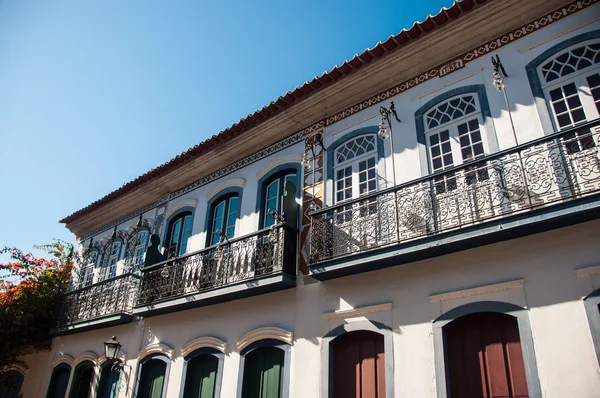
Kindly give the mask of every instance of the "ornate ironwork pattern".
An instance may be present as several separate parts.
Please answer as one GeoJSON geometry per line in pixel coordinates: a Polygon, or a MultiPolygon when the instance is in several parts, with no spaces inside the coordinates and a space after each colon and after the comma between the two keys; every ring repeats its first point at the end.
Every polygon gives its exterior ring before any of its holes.
{"type": "Polygon", "coordinates": [[[253,280],[264,276],[283,272],[295,276],[296,258],[296,246],[297,232],[291,227],[280,224],[247,236],[222,242],[218,244],[197,252],[178,257],[150,267],[142,269],[141,285],[138,294],[137,305],[146,305],[151,303],[180,297],[244,281],[253,280]]]}
{"type": "Polygon", "coordinates": [[[600,119],[579,127],[503,151],[467,164],[355,200],[315,212],[311,236],[311,264],[330,259],[392,244],[397,244],[445,232],[463,227],[570,200],[600,191],[600,119]]]}
{"type": "Polygon", "coordinates": [[[135,296],[139,283],[139,276],[132,274],[125,274],[81,289],[69,292],[63,295],[57,322],[58,327],[66,326],[79,322],[110,315],[121,314],[130,314],[133,308],[135,296]]]}

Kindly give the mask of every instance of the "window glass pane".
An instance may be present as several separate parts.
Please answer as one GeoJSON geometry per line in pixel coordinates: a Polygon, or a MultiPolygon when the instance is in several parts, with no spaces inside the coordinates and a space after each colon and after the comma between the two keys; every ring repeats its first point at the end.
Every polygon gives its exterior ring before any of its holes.
{"type": "Polygon", "coordinates": [[[235,230],[235,223],[238,217],[239,198],[235,197],[229,198],[229,208],[226,229],[225,231],[227,238],[233,238],[235,230]]]}
{"type": "Polygon", "coordinates": [[[181,238],[181,242],[178,254],[181,255],[185,254],[187,250],[187,243],[192,231],[192,215],[187,215],[189,216],[185,216],[183,226],[183,232],[181,238]]]}
{"type": "Polygon", "coordinates": [[[600,43],[593,43],[572,49],[565,53],[559,55],[542,66],[541,70],[546,82],[550,82],[578,71],[600,62],[600,43]]]}
{"type": "Polygon", "coordinates": [[[368,135],[366,136],[360,136],[349,141],[345,143],[339,148],[336,151],[335,159],[337,164],[348,161],[354,158],[369,153],[367,152],[375,151],[375,135],[368,135]]]}
{"type": "Polygon", "coordinates": [[[352,166],[348,166],[336,172],[337,176],[336,187],[337,190],[336,195],[336,201],[341,201],[349,199],[352,197],[352,166]]]}
{"type": "Polygon", "coordinates": [[[600,113],[600,73],[596,73],[592,75],[587,77],[586,79],[598,112],[600,113]]]}
{"type": "Polygon", "coordinates": [[[473,119],[465,123],[460,125],[458,130],[459,132],[459,140],[461,147],[461,154],[464,162],[471,160],[480,156],[484,155],[483,146],[480,133],[478,119],[473,119]]]}
{"type": "Polygon", "coordinates": [[[577,88],[574,83],[569,83],[561,87],[550,91],[551,102],[553,110],[560,128],[569,127],[579,122],[587,120],[584,112],[577,88]]]}
{"type": "Polygon", "coordinates": [[[211,244],[215,244],[219,242],[219,232],[223,227],[223,216],[225,205],[225,200],[217,205],[214,211],[211,244]]]}

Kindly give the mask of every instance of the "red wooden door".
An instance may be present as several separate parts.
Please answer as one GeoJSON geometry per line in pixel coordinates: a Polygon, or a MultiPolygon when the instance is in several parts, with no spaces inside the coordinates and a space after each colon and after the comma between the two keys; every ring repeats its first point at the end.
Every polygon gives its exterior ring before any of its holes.
{"type": "Polygon", "coordinates": [[[385,398],[385,374],[384,337],[376,332],[358,331],[348,333],[337,338],[333,342],[333,374],[334,380],[332,384],[333,390],[333,397],[338,398],[385,398]]]}
{"type": "Polygon", "coordinates": [[[450,398],[523,398],[528,397],[528,393],[523,359],[518,328],[517,319],[509,315],[494,313],[481,313],[470,315],[457,319],[445,327],[446,348],[450,398]]]}

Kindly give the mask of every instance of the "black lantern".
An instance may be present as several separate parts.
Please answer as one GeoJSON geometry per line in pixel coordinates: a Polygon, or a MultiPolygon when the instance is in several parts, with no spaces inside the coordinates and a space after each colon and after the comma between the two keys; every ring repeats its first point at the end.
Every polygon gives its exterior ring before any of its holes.
{"type": "Polygon", "coordinates": [[[105,355],[108,361],[116,361],[121,347],[121,344],[116,340],[116,336],[111,336],[113,337],[109,340],[104,342],[105,351],[105,355]]]}

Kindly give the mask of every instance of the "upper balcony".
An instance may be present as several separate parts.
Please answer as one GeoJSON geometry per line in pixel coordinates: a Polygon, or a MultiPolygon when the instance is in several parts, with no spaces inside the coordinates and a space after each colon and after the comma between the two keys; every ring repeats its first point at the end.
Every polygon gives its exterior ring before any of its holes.
{"type": "Polygon", "coordinates": [[[147,316],[212,304],[289,288],[295,285],[298,234],[296,229],[284,223],[279,224],[236,239],[224,240],[217,244],[201,250],[165,261],[142,269],[141,282],[133,314],[147,316]]]}
{"type": "Polygon", "coordinates": [[[313,212],[312,229],[310,239],[310,274],[320,280],[396,265],[555,228],[600,217],[600,203],[598,193],[600,189],[600,119],[484,157],[468,163],[397,186],[313,212]]]}
{"type": "Polygon", "coordinates": [[[129,322],[132,318],[132,311],[139,282],[139,275],[127,273],[79,289],[68,292],[62,296],[56,327],[51,330],[51,334],[57,335],[77,332],[129,322]]]}

